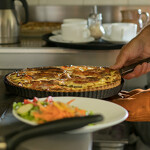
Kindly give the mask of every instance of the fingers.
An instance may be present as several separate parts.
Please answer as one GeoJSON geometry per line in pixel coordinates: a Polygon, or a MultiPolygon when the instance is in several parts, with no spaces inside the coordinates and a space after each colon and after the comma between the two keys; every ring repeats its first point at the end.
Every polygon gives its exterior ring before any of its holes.
{"type": "Polygon", "coordinates": [[[130,79],[141,76],[141,75],[145,74],[150,71],[150,64],[145,62],[141,65],[139,65],[135,67],[134,71],[124,76],[123,78],[128,79],[130,79]]]}
{"type": "Polygon", "coordinates": [[[142,75],[143,74],[147,73],[148,65],[148,63],[144,62],[142,65],[142,69],[140,74],[142,75]]]}
{"type": "Polygon", "coordinates": [[[123,46],[116,60],[116,63],[112,66],[110,67],[113,69],[119,69],[123,67],[123,66],[127,66],[128,64],[132,64],[134,60],[141,57],[141,52],[143,49],[143,48],[140,43],[138,39],[136,38],[134,38],[134,39],[130,41],[130,42],[123,46]]]}
{"type": "Polygon", "coordinates": [[[127,61],[129,56],[128,55],[130,54],[126,51],[128,50],[124,50],[126,49],[126,44],[122,49],[116,60],[115,64],[109,68],[115,69],[119,69],[122,68],[127,61]]]}
{"type": "Polygon", "coordinates": [[[123,56],[123,53],[122,53],[117,57],[116,62],[113,66],[109,67],[111,68],[114,69],[119,69],[123,67],[127,60],[127,57],[123,56]]]}

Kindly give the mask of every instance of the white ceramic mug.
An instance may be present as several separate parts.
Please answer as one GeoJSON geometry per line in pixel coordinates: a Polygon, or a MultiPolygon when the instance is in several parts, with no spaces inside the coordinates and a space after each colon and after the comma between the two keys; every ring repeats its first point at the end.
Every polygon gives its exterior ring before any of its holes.
{"type": "Polygon", "coordinates": [[[122,20],[122,22],[127,23],[133,23],[137,24],[137,30],[138,32],[144,27],[147,25],[150,19],[149,15],[150,15],[148,12],[145,12],[140,9],[124,9],[126,10],[121,10],[122,20]]]}
{"type": "Polygon", "coordinates": [[[66,41],[75,42],[80,42],[84,41],[88,38],[90,37],[90,32],[87,26],[87,25],[78,23],[74,24],[76,23],[72,24],[62,24],[61,27],[62,39],[66,41]]]}
{"type": "Polygon", "coordinates": [[[127,41],[127,42],[134,38],[137,34],[137,24],[131,23],[115,23],[111,24],[111,29],[110,38],[111,40],[120,41],[127,41]]]}
{"type": "Polygon", "coordinates": [[[109,38],[111,34],[111,30],[112,24],[110,23],[104,23],[103,26],[105,32],[104,36],[108,38],[109,38]]]}
{"type": "Polygon", "coordinates": [[[68,24],[72,23],[74,24],[75,23],[79,23],[88,25],[87,24],[87,20],[82,18],[68,18],[63,20],[63,24],[64,24],[68,23],[66,24],[70,23],[68,24]]]}

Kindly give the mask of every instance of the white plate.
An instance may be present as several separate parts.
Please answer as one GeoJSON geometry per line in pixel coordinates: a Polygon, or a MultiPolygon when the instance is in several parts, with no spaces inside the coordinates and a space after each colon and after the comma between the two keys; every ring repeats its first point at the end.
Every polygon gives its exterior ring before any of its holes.
{"type": "Polygon", "coordinates": [[[71,41],[67,41],[62,39],[62,35],[53,35],[55,36],[51,36],[50,35],[49,40],[56,42],[63,43],[86,43],[94,41],[94,38],[92,37],[90,37],[82,41],[77,42],[71,41]]]}
{"type": "Polygon", "coordinates": [[[52,34],[56,35],[61,34],[61,30],[56,30],[52,31],[52,34]]]}
{"type": "Polygon", "coordinates": [[[129,42],[130,41],[125,41],[121,40],[117,41],[104,36],[102,36],[101,39],[112,43],[119,44],[125,44],[129,42]]]}
{"type": "MultiPolygon", "coordinates": [[[[91,98],[79,97],[53,97],[54,101],[60,101],[66,103],[72,99],[74,99],[76,100],[72,102],[71,105],[76,106],[82,109],[84,109],[88,111],[92,111],[95,114],[100,114],[104,117],[103,121],[101,121],[93,125],[88,125],[84,127],[67,132],[70,133],[86,133],[95,132],[95,131],[103,129],[118,124],[122,122],[128,117],[128,113],[127,110],[120,106],[114,103],[108,101],[96,99],[91,98]]],[[[13,110],[13,115],[19,120],[25,123],[32,125],[36,125],[36,123],[22,118],[13,110]]],[[[38,100],[43,100],[46,98],[42,98],[38,100]]]]}

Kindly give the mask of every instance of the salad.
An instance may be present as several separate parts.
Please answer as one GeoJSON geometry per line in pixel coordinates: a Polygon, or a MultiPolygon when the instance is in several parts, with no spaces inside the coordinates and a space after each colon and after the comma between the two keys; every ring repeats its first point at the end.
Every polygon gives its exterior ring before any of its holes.
{"type": "Polygon", "coordinates": [[[40,100],[36,97],[35,96],[33,100],[26,99],[25,98],[23,102],[14,102],[13,105],[13,110],[21,117],[30,121],[37,122],[35,123],[41,124],[46,122],[53,121],[59,119],[67,118],[72,117],[83,116],[92,114],[93,113],[88,113],[87,111],[74,106],[69,105],[76,99],[73,99],[66,103],[61,102],[57,101],[53,101],[53,98],[50,96],[45,99],[46,100],[38,101],[40,100]]]}

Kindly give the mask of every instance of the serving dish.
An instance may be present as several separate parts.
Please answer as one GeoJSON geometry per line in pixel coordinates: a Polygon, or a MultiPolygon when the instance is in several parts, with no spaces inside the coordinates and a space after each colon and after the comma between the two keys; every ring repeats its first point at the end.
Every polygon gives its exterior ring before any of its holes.
{"type": "Polygon", "coordinates": [[[63,40],[62,35],[60,34],[58,35],[50,36],[49,39],[50,40],[54,42],[65,43],[86,43],[94,41],[95,39],[92,37],[87,38],[82,41],[74,42],[76,41],[69,41],[63,40]]]}
{"type": "Polygon", "coordinates": [[[119,40],[117,41],[107,37],[103,36],[101,38],[105,41],[116,44],[125,44],[129,42],[130,41],[119,40]]]}
{"type": "Polygon", "coordinates": [[[45,42],[46,40],[46,46],[53,47],[61,47],[73,49],[82,50],[107,50],[118,49],[118,50],[125,44],[111,43],[106,41],[102,39],[95,40],[90,42],[82,43],[76,43],[66,42],[65,44],[65,42],[53,41],[50,39],[52,35],[53,36],[55,35],[53,34],[50,33],[43,35],[42,38],[45,42]]]}

